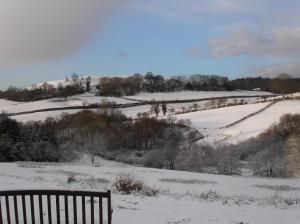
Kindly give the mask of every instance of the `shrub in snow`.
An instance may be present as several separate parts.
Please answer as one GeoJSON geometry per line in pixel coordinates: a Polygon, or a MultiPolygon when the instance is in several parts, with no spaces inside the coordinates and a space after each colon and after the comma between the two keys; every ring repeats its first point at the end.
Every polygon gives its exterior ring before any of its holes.
{"type": "Polygon", "coordinates": [[[159,189],[147,186],[140,177],[136,176],[134,173],[130,172],[131,173],[123,173],[118,176],[113,184],[113,187],[118,191],[126,194],[135,193],[140,193],[147,196],[154,196],[158,195],[159,191],[159,189]]]}
{"type": "Polygon", "coordinates": [[[163,179],[159,179],[161,180],[159,181],[172,183],[189,184],[197,184],[201,185],[208,184],[217,184],[217,182],[213,181],[202,180],[196,179],[190,179],[174,178],[161,178],[163,179]]]}
{"type": "Polygon", "coordinates": [[[180,170],[198,172],[203,172],[204,168],[207,167],[212,167],[216,166],[216,158],[215,153],[212,147],[206,144],[197,144],[193,143],[189,148],[188,150],[181,150],[176,157],[176,165],[177,163],[176,169],[180,170]]]}
{"type": "Polygon", "coordinates": [[[145,154],[145,158],[144,159],[143,164],[145,167],[158,168],[163,168],[164,166],[164,156],[162,150],[154,150],[145,154]]]}
{"type": "Polygon", "coordinates": [[[213,202],[217,201],[221,201],[225,199],[225,196],[219,195],[217,192],[210,190],[209,191],[200,193],[201,194],[191,192],[189,191],[184,194],[176,195],[172,195],[174,196],[178,199],[185,197],[188,197],[194,200],[204,201],[213,202]]]}
{"type": "Polygon", "coordinates": [[[76,175],[72,174],[68,176],[67,179],[67,183],[69,184],[73,183],[77,181],[75,176],[76,175]]]}
{"type": "Polygon", "coordinates": [[[217,169],[218,169],[219,174],[230,175],[239,175],[240,173],[240,164],[239,159],[233,156],[229,155],[224,157],[219,160],[217,169]]]}
{"type": "Polygon", "coordinates": [[[299,191],[300,189],[300,187],[295,187],[287,185],[270,185],[265,184],[261,185],[253,185],[256,187],[265,189],[269,189],[277,191],[299,191]]]}
{"type": "Polygon", "coordinates": [[[211,191],[210,189],[210,191],[202,193],[199,196],[199,198],[206,201],[216,201],[222,199],[222,196],[218,194],[214,191],[211,191]]]}
{"type": "Polygon", "coordinates": [[[144,184],[142,180],[134,175],[133,173],[122,173],[124,174],[120,174],[116,179],[113,185],[117,191],[123,192],[124,193],[129,194],[132,192],[141,192],[144,184]]]}
{"type": "Polygon", "coordinates": [[[263,199],[260,203],[260,205],[274,205],[275,207],[282,208],[286,208],[290,206],[299,205],[300,203],[300,199],[298,197],[294,198],[286,198],[281,196],[279,192],[276,192],[275,194],[267,198],[263,199]]]}

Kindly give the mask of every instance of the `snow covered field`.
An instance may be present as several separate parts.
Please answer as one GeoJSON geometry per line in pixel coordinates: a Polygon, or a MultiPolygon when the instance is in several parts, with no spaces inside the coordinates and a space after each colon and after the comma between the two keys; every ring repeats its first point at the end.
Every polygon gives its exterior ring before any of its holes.
{"type": "Polygon", "coordinates": [[[25,163],[0,163],[0,189],[3,190],[20,188],[25,189],[78,189],[101,191],[112,188],[112,183],[120,173],[131,172],[138,176],[142,177],[145,183],[150,186],[154,186],[160,189],[160,195],[153,197],[149,197],[137,194],[123,195],[113,190],[113,223],[120,224],[207,224],[211,223],[218,224],[236,224],[240,223],[255,224],[293,224],[300,223],[300,179],[282,179],[224,176],[145,168],[131,166],[108,161],[97,158],[97,166],[83,165],[76,163],[71,164],[25,163]],[[75,174],[77,182],[67,184],[67,179],[70,174],[75,174]]]}
{"type": "Polygon", "coordinates": [[[1,112],[12,113],[22,112],[36,110],[40,109],[55,108],[73,106],[81,106],[90,104],[94,104],[98,103],[99,104],[104,100],[110,101],[119,104],[133,103],[134,101],[119,98],[115,97],[106,97],[90,95],[86,94],[82,94],[82,95],[73,96],[68,98],[67,100],[56,98],[31,102],[17,102],[6,100],[0,99],[0,110],[1,112]]]}
{"type": "Polygon", "coordinates": [[[179,118],[190,119],[192,122],[192,126],[202,133],[206,138],[202,139],[201,141],[212,143],[218,141],[226,143],[232,143],[234,144],[248,139],[252,137],[255,137],[266,130],[272,125],[279,121],[280,117],[289,113],[293,114],[300,113],[300,100],[290,100],[288,101],[282,101],[273,105],[264,111],[228,128],[221,128],[240,119],[245,116],[261,109],[262,107],[268,103],[263,103],[248,105],[244,105],[229,107],[206,111],[204,111],[179,115],[179,118]]]}
{"type": "Polygon", "coordinates": [[[228,136],[231,142],[236,142],[244,140],[256,136],[264,131],[273,124],[279,121],[280,117],[287,113],[296,114],[296,113],[300,114],[300,100],[293,100],[289,101],[282,101],[275,104],[266,110],[250,118],[245,120],[238,124],[226,129],[223,131],[224,135],[228,136]]]}
{"type": "Polygon", "coordinates": [[[31,114],[24,114],[20,115],[12,116],[12,118],[18,120],[16,121],[27,123],[25,122],[36,121],[44,121],[48,118],[50,117],[56,119],[60,118],[63,114],[63,113],[74,114],[81,111],[82,110],[70,110],[58,111],[40,112],[35,113],[31,114]]]}
{"type": "MultiPolygon", "coordinates": [[[[52,111],[46,112],[39,112],[32,114],[26,114],[18,115],[11,117],[13,118],[20,122],[37,121],[44,121],[49,117],[55,118],[59,118],[63,113],[66,113],[73,114],[81,111],[76,109],[77,110],[52,111]]],[[[136,116],[138,113],[149,112],[151,108],[151,106],[149,105],[141,105],[143,106],[139,106],[124,108],[120,109],[127,117],[136,118],[136,116]]]]}
{"type": "MultiPolygon", "coordinates": [[[[220,129],[223,127],[241,119],[248,115],[256,112],[268,105],[271,102],[263,103],[252,103],[258,99],[255,98],[249,99],[249,104],[221,108],[217,109],[207,110],[176,115],[177,119],[190,119],[193,127],[207,137],[201,141],[206,141],[212,143],[216,141],[222,141],[230,143],[236,143],[258,135],[264,131],[279,119],[283,115],[287,113],[300,113],[300,100],[294,100],[282,101],[272,106],[262,113],[249,118],[231,127],[220,129]]],[[[14,113],[22,111],[28,111],[40,109],[73,106],[80,106],[90,104],[99,103],[104,99],[121,104],[133,103],[135,101],[113,97],[107,97],[95,96],[92,94],[85,94],[71,97],[67,101],[56,99],[43,100],[34,102],[23,103],[4,100],[0,100],[0,110],[9,113],[14,113]]],[[[264,92],[254,91],[218,92],[192,92],[186,91],[180,93],[159,93],[157,94],[143,93],[133,97],[145,100],[150,100],[152,96],[160,97],[156,99],[165,99],[169,100],[173,99],[188,99],[200,97],[210,97],[217,96],[235,95],[254,95],[269,94],[264,92]]],[[[23,122],[32,121],[43,121],[48,117],[58,118],[63,113],[75,113],[80,110],[67,110],[65,111],[56,111],[42,112],[31,114],[18,115],[13,117],[17,120],[23,122]]],[[[124,114],[129,117],[135,118],[137,113],[150,112],[151,105],[134,106],[121,109],[124,114]]],[[[172,107],[175,112],[181,112],[185,109],[192,107],[193,103],[176,103],[167,105],[169,112],[172,107]]],[[[199,109],[205,108],[206,100],[199,102],[193,102],[198,104],[199,109]]],[[[230,99],[228,102],[232,103],[230,99]]]]}
{"type": "Polygon", "coordinates": [[[245,96],[266,95],[273,95],[273,94],[269,92],[257,91],[181,91],[179,92],[155,93],[140,93],[136,95],[126,97],[126,98],[138,100],[144,100],[148,101],[155,100],[180,100],[195,99],[212,98],[216,97],[237,96],[245,96]]]}
{"type": "Polygon", "coordinates": [[[175,115],[177,119],[190,119],[192,122],[192,127],[199,130],[203,129],[216,128],[220,128],[238,120],[244,117],[261,109],[270,104],[271,103],[258,103],[256,104],[239,105],[237,106],[225,107],[216,109],[193,112],[179,115],[175,115]]]}
{"type": "MultiPolygon", "coordinates": [[[[300,223],[300,178],[288,179],[280,179],[213,175],[178,171],[162,170],[130,166],[97,158],[95,166],[84,165],[80,162],[70,163],[0,163],[0,190],[15,189],[15,187],[22,189],[69,189],[100,191],[111,189],[114,181],[119,174],[132,172],[143,179],[148,186],[158,188],[160,192],[158,196],[150,197],[139,194],[124,195],[113,190],[113,223],[130,224],[216,224],[279,224],[283,223],[292,224],[300,223]],[[77,180],[72,183],[67,183],[67,177],[73,174],[77,180]]],[[[289,100],[276,103],[264,111],[228,128],[220,128],[258,111],[270,104],[270,102],[233,106],[176,115],[177,119],[190,119],[193,127],[200,131],[205,137],[203,141],[213,142],[218,141],[235,143],[256,136],[278,121],[281,116],[287,113],[300,113],[300,100],[289,100]]],[[[90,95],[71,96],[67,101],[60,101],[53,99],[27,103],[0,100],[0,110],[11,113],[46,108],[82,105],[92,103],[99,103],[105,97],[98,97],[90,95]]],[[[43,120],[50,116],[59,117],[63,111],[53,111],[14,116],[18,121],[43,120]]],[[[150,105],[122,108],[122,110],[127,116],[135,117],[138,112],[146,112],[150,111],[150,105]]],[[[106,99],[122,103],[131,103],[133,101],[111,97],[106,99]]],[[[188,108],[189,104],[168,104],[168,108],[175,107],[179,110],[183,105],[188,108]]],[[[79,110],[71,110],[63,112],[75,113],[79,110]]],[[[188,96],[184,94],[176,96],[184,98],[188,96]]],[[[195,99],[198,95],[194,94],[189,97],[195,99]]],[[[221,92],[226,94],[231,92],[221,92]]]]}

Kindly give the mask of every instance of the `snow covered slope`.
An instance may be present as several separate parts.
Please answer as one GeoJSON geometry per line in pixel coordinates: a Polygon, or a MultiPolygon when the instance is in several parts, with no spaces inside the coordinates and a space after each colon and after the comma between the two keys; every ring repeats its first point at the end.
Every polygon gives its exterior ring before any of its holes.
{"type": "MultiPolygon", "coordinates": [[[[44,121],[49,117],[55,118],[59,118],[63,113],[66,113],[73,114],[81,111],[76,109],[77,110],[52,111],[44,112],[39,112],[32,114],[26,114],[18,115],[11,117],[13,118],[20,122],[37,121],[44,121]]],[[[149,105],[141,105],[143,106],[139,106],[124,108],[120,109],[124,115],[125,114],[127,117],[136,118],[137,113],[149,112],[151,108],[151,106],[149,105]]]]}
{"type": "MultiPolygon", "coordinates": [[[[267,129],[283,115],[287,113],[300,113],[300,100],[290,100],[279,102],[263,112],[249,118],[229,128],[219,129],[258,111],[271,103],[258,103],[234,106],[188,113],[176,115],[177,119],[190,119],[193,127],[200,131],[206,137],[203,141],[213,142],[218,141],[223,141],[227,143],[236,143],[258,135],[267,129]]],[[[114,97],[107,97],[95,96],[91,94],[76,95],[78,96],[69,97],[67,101],[59,99],[58,98],[25,103],[2,100],[0,100],[0,111],[11,113],[30,111],[39,109],[54,108],[72,106],[78,106],[99,103],[103,100],[113,101],[119,104],[135,103],[133,100],[114,97]]],[[[156,94],[144,93],[131,97],[141,100],[150,100],[155,96],[157,100],[165,99],[168,100],[185,99],[214,97],[218,96],[239,95],[255,95],[268,94],[261,92],[254,91],[218,92],[194,92],[184,91],[186,92],[166,93],[158,93],[156,94]]],[[[19,121],[24,122],[33,120],[36,121],[42,121],[49,117],[58,117],[63,113],[75,113],[80,110],[68,110],[62,111],[41,112],[32,114],[19,115],[12,117],[19,121]]],[[[150,112],[151,105],[143,105],[134,107],[122,108],[123,113],[129,117],[135,118],[137,113],[150,112]]],[[[175,112],[181,111],[185,108],[193,107],[193,103],[197,103],[198,108],[202,109],[206,107],[207,101],[200,102],[167,104],[168,109],[174,108],[175,112]]],[[[255,101],[249,101],[250,103],[255,101]]]]}
{"type": "Polygon", "coordinates": [[[144,100],[148,101],[155,100],[159,101],[160,100],[180,100],[195,99],[212,98],[216,97],[237,96],[245,96],[266,95],[273,95],[273,93],[260,91],[180,91],[178,92],[154,93],[147,93],[143,92],[133,96],[128,96],[127,98],[138,100],[144,100]]]}
{"type": "Polygon", "coordinates": [[[288,113],[295,114],[297,113],[300,114],[300,100],[292,100],[288,101],[282,101],[275,104],[266,110],[250,118],[245,120],[240,123],[228,128],[223,131],[224,135],[228,136],[229,140],[233,142],[241,141],[256,136],[264,131],[273,124],[277,122],[281,116],[288,113]]]}
{"type": "Polygon", "coordinates": [[[18,120],[16,121],[27,123],[25,122],[36,121],[40,121],[42,122],[49,118],[59,119],[61,115],[65,114],[63,113],[74,114],[81,111],[76,109],[74,110],[54,111],[42,112],[33,113],[29,114],[24,114],[20,115],[12,116],[12,118],[18,120]]]}
{"type": "MultiPolygon", "coordinates": [[[[35,87],[41,87],[43,84],[48,83],[46,84],[51,85],[55,88],[59,87],[59,85],[63,86],[64,87],[70,85],[72,85],[74,82],[72,78],[73,77],[67,77],[67,78],[59,80],[46,81],[42,83],[33,84],[32,86],[27,89],[37,88],[35,87]]],[[[99,82],[100,76],[90,76],[91,80],[90,78],[91,84],[91,86],[96,86],[99,82]]],[[[89,76],[80,76],[74,81],[81,81],[84,85],[85,83],[85,81],[89,76]]]]}
{"type": "Polygon", "coordinates": [[[258,103],[256,104],[239,105],[237,106],[225,107],[216,109],[194,112],[178,115],[176,115],[177,119],[190,119],[192,122],[192,127],[199,130],[204,129],[215,128],[219,128],[227,125],[246,116],[259,110],[270,104],[271,103],[258,103]]]}
{"type": "Polygon", "coordinates": [[[280,224],[284,223],[293,224],[300,223],[300,205],[299,201],[300,193],[300,179],[281,179],[223,176],[175,171],[135,167],[107,161],[97,158],[97,166],[82,165],[78,163],[70,164],[26,163],[0,163],[0,190],[25,189],[77,189],[99,191],[103,191],[107,189],[112,189],[112,183],[120,173],[131,172],[141,177],[148,186],[155,186],[160,189],[160,195],[153,197],[149,197],[137,194],[125,195],[113,191],[113,223],[121,224],[226,224],[248,223],[253,224],[280,224]],[[67,184],[67,179],[70,174],[75,174],[76,182],[67,184]]]}
{"type": "Polygon", "coordinates": [[[66,98],[68,99],[66,100],[58,98],[54,98],[45,100],[41,100],[32,102],[17,102],[4,100],[0,99],[0,112],[13,113],[23,112],[41,109],[54,108],[73,106],[81,106],[91,104],[96,104],[96,103],[100,104],[102,100],[105,100],[113,102],[120,104],[133,103],[133,101],[119,98],[115,97],[109,97],[95,96],[92,94],[81,94],[83,95],[78,95],[66,98]]]}
{"type": "Polygon", "coordinates": [[[232,143],[234,144],[256,136],[268,129],[271,125],[276,123],[282,115],[290,113],[293,114],[300,113],[300,100],[289,100],[287,101],[281,101],[273,105],[262,112],[248,118],[228,128],[221,128],[250,114],[263,108],[268,103],[263,103],[222,108],[218,109],[185,114],[177,116],[178,118],[189,119],[192,121],[192,125],[206,137],[200,141],[212,143],[218,141],[226,143],[232,143]]]}

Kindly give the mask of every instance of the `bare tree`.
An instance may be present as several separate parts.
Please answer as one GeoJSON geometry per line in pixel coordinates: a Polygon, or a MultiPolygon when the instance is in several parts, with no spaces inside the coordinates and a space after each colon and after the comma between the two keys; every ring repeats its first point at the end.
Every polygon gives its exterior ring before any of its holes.
{"type": "Polygon", "coordinates": [[[286,147],[285,152],[286,161],[287,171],[287,176],[292,177],[299,176],[300,174],[300,135],[296,134],[293,134],[288,138],[286,147]]]}
{"type": "Polygon", "coordinates": [[[232,175],[236,174],[240,174],[240,165],[239,160],[234,154],[231,149],[231,152],[227,153],[227,155],[226,155],[219,160],[218,165],[217,167],[220,174],[232,175]]]}
{"type": "Polygon", "coordinates": [[[200,106],[196,103],[195,102],[192,106],[194,109],[194,111],[197,111],[199,107],[200,106]]]}
{"type": "Polygon", "coordinates": [[[181,132],[179,131],[175,131],[169,136],[169,140],[165,146],[164,150],[164,154],[168,164],[168,168],[172,170],[175,169],[175,160],[177,155],[179,151],[179,144],[183,137],[181,132]]]}
{"type": "Polygon", "coordinates": [[[152,106],[151,107],[151,112],[154,112],[156,114],[156,118],[157,117],[160,111],[160,107],[159,103],[153,102],[152,106]]]}
{"type": "Polygon", "coordinates": [[[162,103],[162,111],[164,116],[165,116],[167,111],[167,107],[166,103],[162,103]]]}

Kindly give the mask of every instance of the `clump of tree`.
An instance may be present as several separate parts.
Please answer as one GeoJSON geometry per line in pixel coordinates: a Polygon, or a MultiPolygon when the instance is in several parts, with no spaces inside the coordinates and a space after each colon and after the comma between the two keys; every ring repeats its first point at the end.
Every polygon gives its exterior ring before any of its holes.
{"type": "Polygon", "coordinates": [[[161,110],[160,105],[158,102],[153,101],[151,107],[150,111],[153,113],[155,113],[155,114],[157,118],[161,110]]]}
{"type": "Polygon", "coordinates": [[[25,124],[21,124],[14,120],[9,118],[3,114],[0,117],[0,162],[25,161],[50,162],[55,162],[63,160],[63,156],[64,152],[59,148],[57,140],[54,131],[51,127],[51,122],[47,121],[43,123],[33,122],[25,124]]]}
{"type": "Polygon", "coordinates": [[[106,77],[100,78],[99,83],[97,87],[100,93],[100,95],[107,96],[117,96],[130,95],[134,95],[142,91],[143,83],[143,76],[139,74],[135,74],[135,75],[128,77],[123,78],[121,77],[106,77]]]}
{"type": "Polygon", "coordinates": [[[239,155],[236,149],[230,145],[222,144],[217,147],[217,169],[219,174],[230,175],[240,175],[241,173],[241,164],[240,160],[239,155]]]}
{"type": "Polygon", "coordinates": [[[281,94],[285,97],[287,94],[291,94],[300,91],[300,79],[298,78],[294,78],[290,77],[287,73],[282,73],[277,76],[277,77],[272,79],[270,78],[254,77],[250,77],[238,79],[233,80],[228,82],[227,85],[229,90],[257,90],[268,91],[276,93],[281,94]]]}
{"type": "Polygon", "coordinates": [[[292,94],[299,91],[300,89],[300,78],[299,80],[295,79],[291,79],[291,78],[288,74],[285,73],[281,74],[277,77],[276,78],[271,80],[270,87],[271,91],[281,94],[284,100],[286,98],[288,94],[292,94]]]}
{"type": "Polygon", "coordinates": [[[178,148],[181,142],[184,138],[181,132],[187,126],[182,126],[182,120],[178,123],[173,122],[168,119],[164,120],[151,117],[146,113],[140,114],[137,120],[130,120],[117,109],[111,106],[110,102],[103,102],[97,111],[84,110],[74,114],[63,114],[58,120],[51,119],[51,129],[55,133],[54,137],[59,147],[65,150],[70,150],[75,152],[75,154],[81,158],[88,156],[89,162],[94,163],[96,155],[101,155],[110,159],[115,159],[120,153],[120,151],[124,153],[129,152],[140,152],[144,155],[144,152],[159,149],[163,149],[167,158],[170,163],[169,168],[174,167],[174,164],[171,150],[178,148]]]}
{"type": "Polygon", "coordinates": [[[241,143],[234,147],[238,154],[241,160],[250,161],[252,172],[256,175],[271,177],[286,176],[291,176],[291,172],[287,172],[291,162],[294,158],[298,158],[296,164],[300,162],[299,156],[300,154],[300,146],[295,144],[288,144],[292,141],[298,138],[294,136],[299,136],[300,130],[300,115],[292,115],[288,114],[283,116],[282,116],[278,124],[272,126],[265,132],[257,137],[241,143]],[[287,156],[290,150],[299,151],[299,154],[297,154],[292,158],[287,156]]]}
{"type": "Polygon", "coordinates": [[[186,147],[181,150],[176,157],[176,159],[177,169],[182,170],[196,172],[208,172],[209,168],[213,168],[214,171],[217,164],[217,159],[216,151],[208,144],[205,143],[201,144],[193,143],[188,147],[186,147]]]}
{"type": "Polygon", "coordinates": [[[143,85],[145,90],[148,92],[164,92],[165,90],[165,80],[163,76],[159,75],[155,75],[151,72],[149,72],[144,76],[144,80],[145,80],[143,85]]]}

